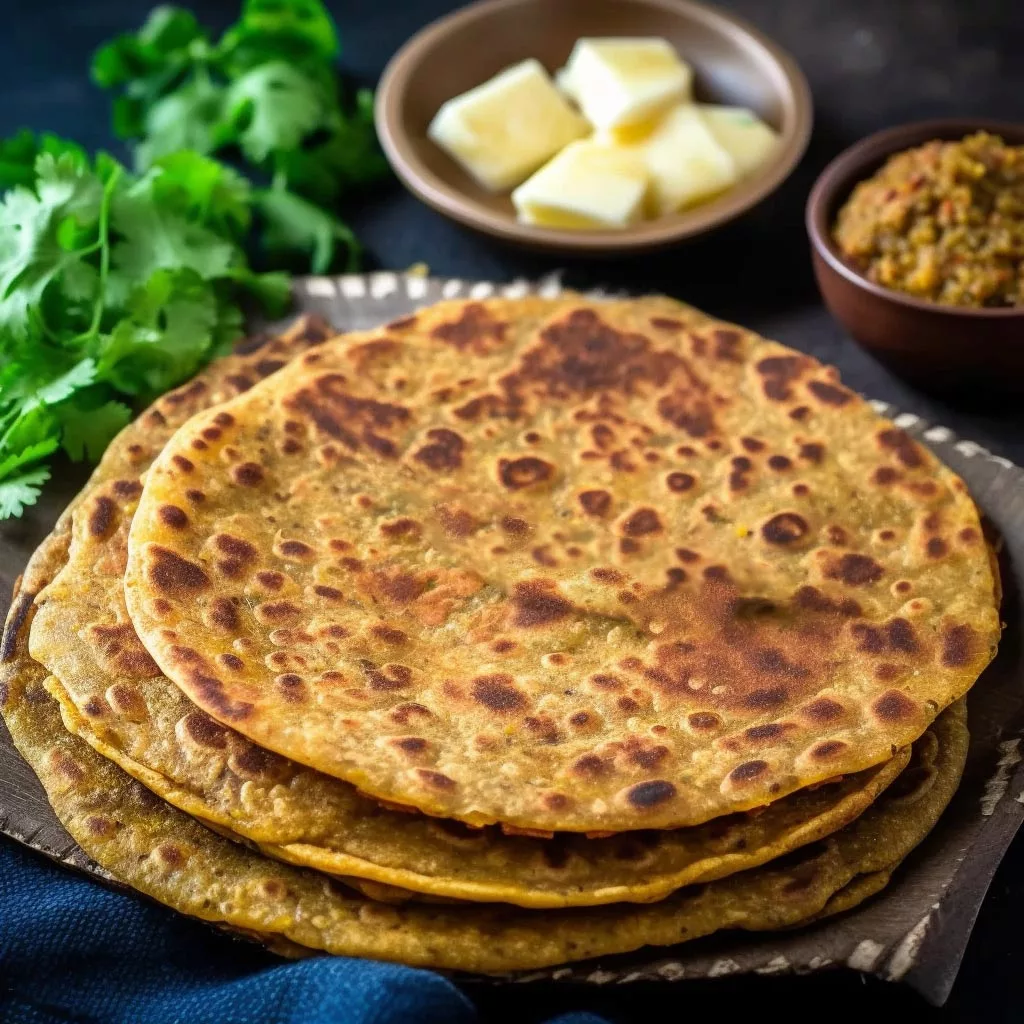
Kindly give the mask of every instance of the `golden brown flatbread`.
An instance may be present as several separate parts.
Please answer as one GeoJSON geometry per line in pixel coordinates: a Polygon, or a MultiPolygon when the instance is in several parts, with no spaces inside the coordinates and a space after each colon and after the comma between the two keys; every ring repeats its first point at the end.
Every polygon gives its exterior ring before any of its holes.
{"type": "Polygon", "coordinates": [[[995,651],[999,626],[988,559],[975,508],[960,480],[813,359],[660,298],[596,303],[567,297],[442,304],[384,329],[323,346],[231,403],[198,416],[176,434],[151,469],[132,527],[126,585],[127,607],[144,645],[162,670],[202,709],[260,745],[353,783],[368,794],[469,823],[585,832],[689,825],[770,802],[815,782],[878,764],[921,734],[936,714],[968,689],[995,651]]]}

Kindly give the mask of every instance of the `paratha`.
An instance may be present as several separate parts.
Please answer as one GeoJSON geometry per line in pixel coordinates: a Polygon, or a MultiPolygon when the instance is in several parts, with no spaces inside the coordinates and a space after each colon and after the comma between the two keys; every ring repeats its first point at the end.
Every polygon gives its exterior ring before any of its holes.
{"type": "Polygon", "coordinates": [[[379,331],[321,347],[231,403],[196,417],[176,433],[150,470],[130,534],[125,600],[140,638],[161,669],[202,709],[260,745],[347,781],[373,796],[472,824],[501,823],[526,830],[611,831],[685,826],[768,803],[810,784],[877,765],[920,735],[937,713],[967,690],[993,655],[999,630],[992,575],[975,508],[962,481],[811,358],[660,298],[593,303],[570,297],[442,304],[379,331]]]}
{"type": "MultiPolygon", "coordinates": [[[[95,475],[75,520],[67,563],[39,597],[30,637],[30,652],[52,674],[48,685],[61,704],[65,726],[181,810],[262,847],[269,855],[332,873],[438,897],[514,903],[534,908],[658,900],[681,886],[720,877],[760,864],[833,832],[862,812],[906,765],[908,747],[882,765],[774,803],[760,815],[742,815],[687,829],[593,839],[565,833],[551,839],[506,836],[494,828],[472,830],[458,824],[382,808],[348,784],[267,752],[197,709],[158,669],[136,637],[124,607],[122,584],[128,530],[138,499],[135,481],[151,460],[139,459],[127,477],[117,449],[135,441],[133,431],[114,440],[108,458],[115,473],[95,475]]],[[[153,456],[174,428],[149,416],[146,438],[153,456]]],[[[376,888],[369,894],[396,900],[409,894],[376,888]]]]}
{"type": "Polygon", "coordinates": [[[38,551],[15,598],[3,640],[0,691],[3,715],[18,749],[36,771],[60,820],[89,856],[124,883],[184,913],[262,937],[273,947],[295,953],[298,947],[446,969],[493,973],[545,966],[688,940],[725,928],[757,930],[781,928],[821,915],[835,898],[841,910],[864,894],[927,834],[954,793],[967,755],[966,717],[962,701],[946,711],[914,749],[918,764],[904,774],[907,786],[894,785],[856,822],[796,857],[678,893],[644,908],[627,905],[540,912],[497,906],[388,906],[347,894],[321,874],[275,863],[221,838],[162,801],[61,726],[58,708],[43,688],[43,669],[28,656],[25,636],[36,591],[58,569],[66,551],[65,538],[53,536],[38,551]]]}

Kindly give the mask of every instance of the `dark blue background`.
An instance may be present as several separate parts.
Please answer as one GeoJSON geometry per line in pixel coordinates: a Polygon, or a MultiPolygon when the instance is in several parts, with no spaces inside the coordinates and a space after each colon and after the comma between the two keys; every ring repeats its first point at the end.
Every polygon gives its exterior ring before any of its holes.
{"type": "MultiPolygon", "coordinates": [[[[755,214],[708,239],[656,257],[566,267],[572,281],[662,290],[726,318],[734,319],[839,366],[850,386],[941,423],[1018,462],[1024,462],[1024,415],[1014,407],[997,410],[984,393],[956,407],[925,397],[895,379],[849,341],[821,309],[810,272],[802,219],[803,200],[816,173],[843,147],[879,127],[928,116],[973,115],[1024,121],[1024,2],[1013,0],[740,0],[726,4],[757,24],[797,57],[811,80],[816,106],[816,127],[809,153],[794,178],[755,214]]],[[[1019,1021],[1024,1019],[1024,951],[1019,923],[1024,917],[1023,840],[1012,848],[990,892],[948,1008],[934,1012],[905,990],[843,974],[795,979],[724,980],[674,986],[631,986],[625,989],[482,989],[471,993],[485,1018],[526,1024],[572,1008],[592,1008],[615,1020],[751,1019],[780,1014],[791,1020],[897,1020],[1019,1021]]],[[[140,22],[150,4],[137,0],[5,0],[0,6],[0,133],[26,126],[57,131],[92,147],[112,147],[106,98],[87,82],[88,56],[99,42],[140,22]]],[[[345,212],[367,243],[371,264],[400,269],[424,260],[436,274],[495,279],[538,274],[567,264],[518,253],[453,226],[390,183],[345,212]]],[[[371,85],[394,50],[421,25],[458,5],[442,0],[335,0],[329,3],[342,33],[344,69],[357,80],[371,85]]],[[[167,915],[166,929],[193,928],[204,957],[223,956],[231,971],[266,965],[266,958],[167,915]]],[[[237,0],[191,0],[202,20],[219,28],[235,17],[237,0]]],[[[0,919],[11,905],[0,893],[0,919]]]]}

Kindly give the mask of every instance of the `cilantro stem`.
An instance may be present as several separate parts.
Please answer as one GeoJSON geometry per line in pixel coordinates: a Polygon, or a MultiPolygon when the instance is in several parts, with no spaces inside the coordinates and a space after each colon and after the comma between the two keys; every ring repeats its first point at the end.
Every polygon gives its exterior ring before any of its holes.
{"type": "Polygon", "coordinates": [[[97,241],[82,249],[75,250],[75,255],[82,257],[90,255],[102,248],[103,242],[102,238],[97,240],[97,241]]]}
{"type": "Polygon", "coordinates": [[[90,324],[86,331],[76,336],[73,340],[77,342],[84,341],[98,332],[105,304],[107,279],[109,274],[110,253],[109,234],[109,216],[112,194],[122,172],[121,165],[116,165],[104,187],[100,208],[98,228],[99,236],[95,245],[101,251],[100,266],[97,293],[90,324]]]}

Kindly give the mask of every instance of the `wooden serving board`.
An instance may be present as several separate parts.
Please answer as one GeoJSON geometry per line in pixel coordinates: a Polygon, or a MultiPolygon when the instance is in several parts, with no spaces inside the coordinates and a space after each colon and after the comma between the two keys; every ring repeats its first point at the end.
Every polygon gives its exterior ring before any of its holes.
{"type": "MultiPolygon", "coordinates": [[[[949,994],[982,900],[999,863],[1024,817],[1024,770],[1020,750],[1024,732],[1024,626],[1020,598],[1024,566],[1024,470],[945,429],[881,404],[878,409],[928,446],[964,480],[1002,541],[1005,631],[998,656],[969,696],[971,749],[962,787],[932,834],[906,862],[883,893],[848,914],[805,929],[757,936],[725,933],[669,950],[645,951],[617,958],[511,976],[508,984],[557,980],[605,984],[757,974],[804,973],[844,967],[907,983],[933,1003],[941,1004],[949,994]]],[[[323,314],[341,330],[370,328],[442,298],[559,293],[558,279],[502,284],[379,273],[299,279],[295,290],[298,309],[323,314]]],[[[14,749],[5,729],[0,725],[0,831],[58,861],[111,883],[110,876],[88,859],[58,823],[35,776],[14,749]]],[[[85,470],[60,465],[42,500],[22,520],[0,524],[0,585],[4,611],[14,582],[30,554],[85,479],[85,470]]]]}

